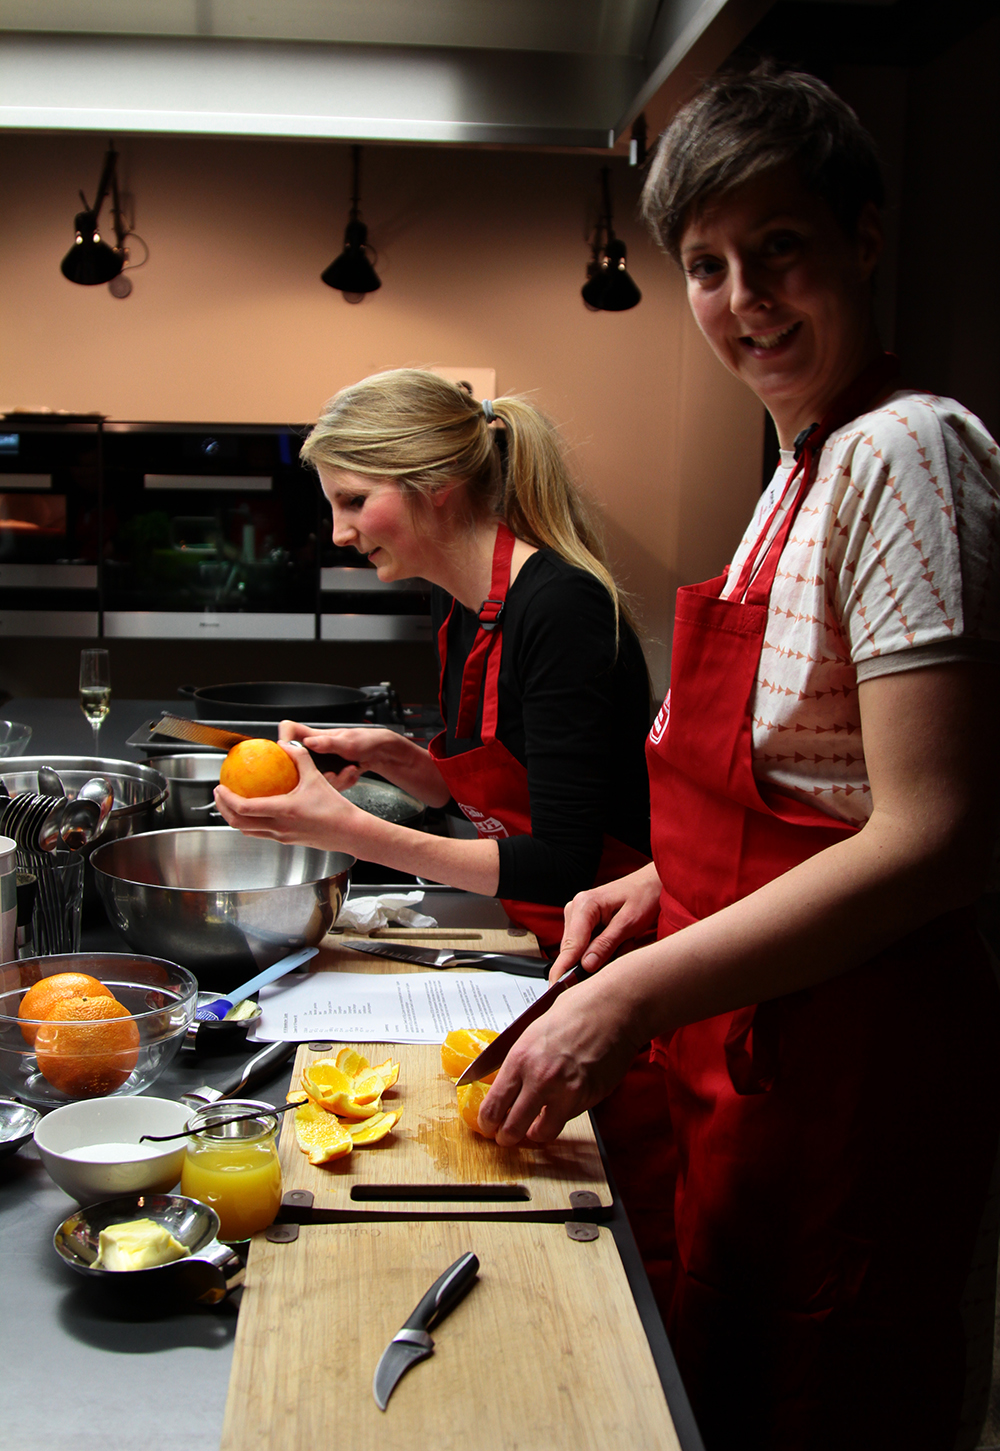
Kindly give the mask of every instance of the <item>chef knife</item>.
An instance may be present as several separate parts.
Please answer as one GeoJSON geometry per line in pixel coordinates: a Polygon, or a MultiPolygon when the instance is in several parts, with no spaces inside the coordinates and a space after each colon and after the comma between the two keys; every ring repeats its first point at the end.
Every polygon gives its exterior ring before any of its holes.
{"type": "Polygon", "coordinates": [[[434,1353],[434,1341],[428,1332],[454,1308],[472,1286],[481,1267],[475,1253],[467,1252],[457,1260],[433,1283],[413,1312],[382,1353],[373,1379],[373,1394],[377,1405],[383,1412],[398,1381],[408,1369],[434,1353]]]}
{"type": "Polygon", "coordinates": [[[587,979],[591,975],[578,963],[563,975],[525,1010],[484,1049],[469,1065],[456,1082],[456,1087],[482,1079],[501,1065],[512,1047],[529,1025],[547,1012],[557,997],[568,988],[587,979]]]}
{"type": "Polygon", "coordinates": [[[447,968],[466,966],[506,971],[517,975],[540,978],[547,977],[551,964],[548,960],[517,955],[485,951],[437,949],[379,939],[370,939],[365,941],[345,940],[339,944],[345,948],[393,960],[412,963],[434,968],[447,968]]]}
{"type": "MultiPolygon", "coordinates": [[[[240,733],[208,725],[200,721],[164,713],[160,720],[150,726],[149,736],[157,735],[227,751],[236,745],[253,738],[240,733]]],[[[335,753],[323,753],[306,751],[321,772],[340,772],[345,766],[357,764],[335,753]]]]}

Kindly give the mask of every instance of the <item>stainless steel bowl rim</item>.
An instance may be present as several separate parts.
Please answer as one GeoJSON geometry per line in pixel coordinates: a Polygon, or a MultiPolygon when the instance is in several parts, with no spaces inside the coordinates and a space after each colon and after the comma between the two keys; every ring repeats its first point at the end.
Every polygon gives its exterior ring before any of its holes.
{"type": "Polygon", "coordinates": [[[0,1149],[29,1141],[41,1116],[38,1110],[29,1105],[25,1105],[14,1099],[0,1098],[0,1149]]]}
{"type": "Polygon", "coordinates": [[[37,771],[40,766],[50,766],[57,771],[78,771],[93,776],[98,775],[115,776],[137,781],[152,788],[152,794],[137,802],[114,805],[110,814],[116,820],[153,810],[166,800],[168,789],[167,779],[159,770],[147,764],[107,758],[92,757],[40,756],[0,757],[0,778],[37,771]],[[9,760],[11,764],[6,768],[4,762],[9,760]]]}
{"type": "MultiPolygon", "coordinates": [[[[253,897],[271,894],[285,887],[299,888],[319,885],[350,869],[356,859],[348,854],[331,852],[323,848],[311,848],[327,855],[335,855],[344,859],[345,865],[336,872],[314,878],[304,878],[294,883],[285,883],[262,887],[241,888],[237,887],[211,887],[171,886],[165,883],[151,883],[104,870],[97,860],[103,853],[126,843],[136,843],[150,836],[159,838],[186,833],[231,832],[235,829],[225,826],[190,826],[155,832],[137,833],[120,841],[104,843],[91,855],[90,862],[95,872],[113,881],[126,882],[136,886],[153,887],[159,892],[196,894],[207,897],[230,895],[253,897]]],[[[276,842],[280,847],[294,844],[276,842]]]]}
{"type": "MultiPolygon", "coordinates": [[[[74,971],[85,971],[85,963],[109,962],[127,964],[141,964],[163,968],[188,980],[184,992],[177,997],[177,1004],[190,1007],[192,1014],[199,994],[198,980],[189,970],[172,961],[132,953],[97,953],[59,954],[54,957],[27,958],[0,964],[0,972],[5,968],[22,968],[28,964],[70,960],[78,965],[61,970],[74,971]]],[[[75,1021],[49,1018],[38,1020],[0,1013],[0,1024],[71,1024],[75,1021]]],[[[161,1015],[167,1010],[169,1005],[129,1014],[131,1020],[138,1022],[161,1015]]],[[[156,991],[156,984],[128,984],[138,988],[147,987],[156,991]]],[[[119,1018],[92,1020],[98,1022],[124,1021],[119,1018]]],[[[161,991],[173,991],[162,987],[161,991]]]]}
{"type": "MultiPolygon", "coordinates": [[[[216,1242],[220,1225],[216,1210],[187,1196],[143,1194],[124,1195],[83,1206],[60,1223],[53,1235],[53,1247],[64,1263],[81,1273],[101,1277],[109,1277],[116,1282],[122,1280],[122,1272],[106,1270],[84,1262],[70,1251],[64,1242],[68,1226],[83,1220],[89,1225],[95,1220],[105,1219],[105,1225],[129,1221],[118,1216],[135,1216],[145,1210],[147,1216],[162,1224],[166,1221],[165,1209],[179,1204],[197,1206],[196,1220],[208,1220],[201,1236],[190,1249],[189,1259],[198,1259],[216,1242]]],[[[173,1270],[180,1261],[173,1261],[166,1264],[126,1273],[131,1277],[138,1275],[146,1276],[173,1270]]]]}

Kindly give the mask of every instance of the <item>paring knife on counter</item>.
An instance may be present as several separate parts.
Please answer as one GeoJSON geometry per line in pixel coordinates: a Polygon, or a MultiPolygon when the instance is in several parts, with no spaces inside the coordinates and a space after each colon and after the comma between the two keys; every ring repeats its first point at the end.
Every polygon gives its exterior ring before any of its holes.
{"type": "Polygon", "coordinates": [[[592,976],[578,963],[566,972],[494,1039],[466,1069],[456,1081],[456,1087],[482,1079],[501,1065],[515,1043],[531,1023],[546,1013],[558,996],[568,988],[592,976]]]}
{"type": "Polygon", "coordinates": [[[475,967],[505,971],[517,975],[539,978],[546,978],[552,964],[544,959],[488,951],[437,949],[378,939],[340,941],[337,946],[396,961],[407,962],[434,968],[475,967]]]}
{"type": "MultiPolygon", "coordinates": [[[[240,743],[254,738],[185,717],[178,717],[165,712],[160,720],[150,726],[150,736],[159,735],[174,740],[180,740],[227,751],[240,743]]],[[[340,772],[345,766],[358,764],[335,753],[323,753],[306,751],[321,772],[340,772]]]]}
{"type": "Polygon", "coordinates": [[[383,1352],[376,1368],[373,1383],[373,1394],[377,1405],[383,1412],[398,1381],[409,1368],[432,1355],[434,1351],[434,1341],[428,1332],[458,1304],[474,1283],[481,1264],[474,1253],[468,1252],[457,1260],[435,1281],[383,1352]]]}

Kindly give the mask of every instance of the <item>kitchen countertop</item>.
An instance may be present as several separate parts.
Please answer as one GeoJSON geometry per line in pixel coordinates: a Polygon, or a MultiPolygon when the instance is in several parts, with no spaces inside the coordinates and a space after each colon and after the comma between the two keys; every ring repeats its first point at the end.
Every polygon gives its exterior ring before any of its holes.
{"type": "MultiPolygon", "coordinates": [[[[55,1229],[75,1203],[48,1178],[31,1144],[0,1162],[0,1357],[7,1389],[0,1418],[0,1440],[7,1451],[49,1451],[53,1445],[71,1446],[74,1451],[103,1451],[110,1445],[142,1445],[149,1451],[178,1447],[191,1451],[217,1451],[222,1426],[240,1292],[218,1307],[151,1319],[131,1318],[94,1296],[92,1287],[59,1262],[50,1242],[55,1229]]],[[[617,1202],[609,1221],[649,1342],[683,1451],[702,1451],[702,1444],[628,1224],[617,1202]]],[[[92,733],[74,700],[18,700],[2,708],[5,716],[33,725],[30,754],[92,754],[92,733]]],[[[150,1090],[154,1096],[174,1097],[199,1084],[217,1082],[242,1060],[231,1055],[191,1058],[181,1055],[150,1090]]],[[[144,759],[123,742],[144,721],[175,702],[115,701],[101,734],[101,754],[120,759],[144,759]]],[[[431,909],[443,925],[494,926],[495,901],[437,888],[431,909]]],[[[291,1060],[270,1082],[253,1089],[253,1096],[277,1104],[284,1100],[291,1060]]],[[[84,931],[84,948],[114,950],[122,945],[107,924],[84,931]]]]}

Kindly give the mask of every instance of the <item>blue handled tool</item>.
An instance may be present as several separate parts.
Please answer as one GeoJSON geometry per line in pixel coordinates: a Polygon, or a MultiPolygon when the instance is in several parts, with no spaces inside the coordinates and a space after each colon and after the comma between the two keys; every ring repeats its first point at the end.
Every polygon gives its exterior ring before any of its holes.
{"type": "Polygon", "coordinates": [[[292,953],[232,991],[232,998],[219,998],[210,1004],[196,1008],[195,1019],[201,1021],[219,1021],[239,1002],[261,987],[279,978],[317,955],[319,948],[310,946],[292,953]]]}

